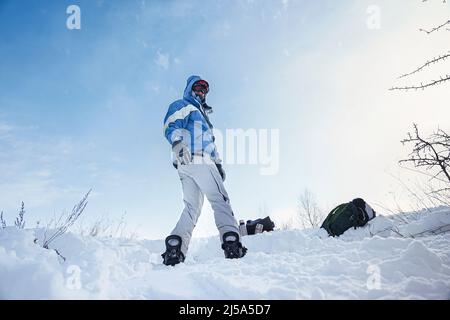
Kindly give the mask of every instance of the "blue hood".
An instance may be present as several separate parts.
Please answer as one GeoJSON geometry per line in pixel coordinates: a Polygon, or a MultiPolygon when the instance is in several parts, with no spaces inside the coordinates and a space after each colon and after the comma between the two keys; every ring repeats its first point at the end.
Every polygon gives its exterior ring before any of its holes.
{"type": "Polygon", "coordinates": [[[183,95],[183,99],[178,100],[170,104],[168,111],[164,119],[164,135],[172,146],[176,141],[186,140],[192,153],[198,153],[207,154],[217,163],[221,162],[216,146],[214,142],[213,127],[209,119],[207,114],[212,112],[212,108],[205,103],[203,104],[192,95],[192,87],[195,82],[202,79],[201,77],[194,75],[189,77],[183,95]],[[201,127],[201,132],[197,129],[201,127]]]}
{"type": "Polygon", "coordinates": [[[188,102],[194,103],[198,106],[202,105],[201,104],[201,101],[197,100],[193,95],[192,97],[192,87],[195,82],[202,79],[201,77],[196,75],[192,75],[187,79],[187,83],[186,87],[184,91],[183,97],[184,99],[190,101],[188,102]]]}

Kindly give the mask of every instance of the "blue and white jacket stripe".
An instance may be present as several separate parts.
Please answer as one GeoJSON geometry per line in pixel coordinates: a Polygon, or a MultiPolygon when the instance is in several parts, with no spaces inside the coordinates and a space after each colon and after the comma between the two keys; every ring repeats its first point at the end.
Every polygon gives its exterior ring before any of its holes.
{"type": "Polygon", "coordinates": [[[216,163],[221,162],[214,142],[213,129],[201,104],[197,97],[192,94],[192,85],[197,81],[202,79],[198,76],[190,76],[187,81],[187,84],[183,95],[183,99],[175,101],[170,105],[167,113],[164,119],[164,135],[171,145],[175,142],[182,140],[190,149],[192,154],[208,154],[216,163]]]}

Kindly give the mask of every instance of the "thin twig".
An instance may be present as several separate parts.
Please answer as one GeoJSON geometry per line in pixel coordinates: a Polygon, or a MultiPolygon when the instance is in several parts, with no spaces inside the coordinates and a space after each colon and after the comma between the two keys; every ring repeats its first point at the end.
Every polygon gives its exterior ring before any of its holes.
{"type": "Polygon", "coordinates": [[[423,90],[429,87],[441,84],[445,82],[450,80],[450,75],[446,75],[445,77],[442,77],[438,80],[433,80],[430,82],[425,84],[421,83],[420,85],[407,86],[401,87],[393,87],[389,89],[390,91],[401,90],[407,90],[405,91],[412,90],[418,90],[422,89],[423,90]]]}
{"type": "Polygon", "coordinates": [[[397,78],[399,79],[412,75],[419,72],[433,64],[444,60],[450,57],[450,53],[443,55],[436,58],[431,59],[433,60],[428,61],[424,64],[415,70],[409,73],[402,75],[399,77],[397,78]]]}
{"type": "Polygon", "coordinates": [[[438,31],[445,26],[449,24],[450,24],[450,20],[446,21],[446,22],[442,24],[437,27],[430,29],[432,30],[419,29],[419,31],[424,32],[428,34],[430,34],[436,31],[438,31]]]}

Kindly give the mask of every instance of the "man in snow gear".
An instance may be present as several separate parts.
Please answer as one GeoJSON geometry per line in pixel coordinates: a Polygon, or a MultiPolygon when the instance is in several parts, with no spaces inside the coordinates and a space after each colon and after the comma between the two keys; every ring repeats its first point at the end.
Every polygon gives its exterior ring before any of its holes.
{"type": "Polygon", "coordinates": [[[178,171],[182,186],[183,193],[184,209],[179,220],[168,239],[174,236],[178,236],[181,242],[179,250],[183,257],[182,261],[186,255],[191,237],[203,206],[204,196],[208,199],[214,212],[215,222],[218,229],[221,242],[224,243],[224,235],[231,232],[237,235],[232,243],[226,243],[223,247],[226,257],[241,257],[245,254],[236,253],[235,247],[241,248],[241,252],[246,251],[240,242],[239,227],[232,210],[229,198],[224,186],[225,175],[217,149],[214,142],[213,127],[209,119],[208,115],[212,113],[212,109],[206,102],[206,97],[209,92],[209,83],[198,76],[190,76],[188,80],[182,99],[174,102],[170,105],[164,120],[164,135],[172,146],[173,156],[173,165],[178,171]],[[235,252],[227,255],[226,250],[235,252]]]}
{"type": "Polygon", "coordinates": [[[179,236],[175,235],[170,235],[172,236],[167,237],[165,242],[166,246],[166,252],[161,255],[163,259],[163,263],[168,266],[170,265],[173,266],[179,263],[184,262],[185,257],[183,253],[181,251],[181,246],[182,240],[179,236]]]}
{"type": "Polygon", "coordinates": [[[321,227],[325,229],[330,236],[339,236],[352,227],[356,228],[366,225],[368,221],[376,217],[376,213],[362,198],[357,198],[350,202],[342,204],[333,209],[326,218],[323,223],[321,227]]]}

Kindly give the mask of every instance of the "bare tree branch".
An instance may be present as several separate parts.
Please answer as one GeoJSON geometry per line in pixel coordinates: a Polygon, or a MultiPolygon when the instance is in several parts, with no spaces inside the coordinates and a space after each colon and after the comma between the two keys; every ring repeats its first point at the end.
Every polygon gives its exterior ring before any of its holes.
{"type": "MultiPolygon", "coordinates": [[[[450,76],[447,74],[445,77],[441,76],[439,80],[433,80],[427,83],[421,83],[420,85],[404,86],[398,86],[392,87],[388,90],[392,91],[401,90],[399,91],[417,90],[421,89],[424,90],[429,87],[441,84],[450,80],[450,76]]],[[[433,64],[440,62],[450,57],[450,53],[443,55],[428,61],[413,71],[402,75],[397,79],[401,79],[412,75],[419,72],[433,64]]],[[[446,21],[438,26],[428,30],[423,28],[419,28],[420,32],[424,32],[429,35],[432,33],[437,32],[450,24],[450,20],[446,21]]],[[[447,3],[447,1],[443,0],[442,3],[447,3]]],[[[426,0],[422,0],[422,2],[429,2],[426,0]]],[[[445,29],[450,31],[450,27],[445,29]]]]}
{"type": "Polygon", "coordinates": [[[437,63],[446,59],[450,57],[450,52],[444,55],[441,55],[432,59],[428,61],[424,64],[415,70],[411,72],[400,76],[398,79],[404,78],[419,72],[433,64],[437,63]]]}
{"type": "Polygon", "coordinates": [[[450,20],[449,20],[444,23],[438,26],[431,29],[432,30],[427,30],[420,28],[419,31],[424,32],[428,34],[430,34],[434,32],[438,31],[444,27],[450,24],[450,20]]]}
{"type": "Polygon", "coordinates": [[[440,188],[442,189],[433,190],[428,194],[439,193],[450,191],[450,188],[440,188]]]}
{"type": "Polygon", "coordinates": [[[437,177],[442,176],[446,178],[446,183],[450,183],[450,137],[447,133],[440,129],[435,133],[433,134],[427,139],[422,138],[419,133],[418,126],[414,123],[414,136],[410,133],[407,134],[407,138],[401,141],[404,145],[412,142],[414,145],[413,149],[408,158],[399,161],[399,163],[405,163],[409,162],[413,163],[416,168],[424,167],[427,170],[437,169],[437,173],[432,176],[432,179],[436,179],[437,177]]]}
{"type": "Polygon", "coordinates": [[[390,91],[401,90],[406,90],[404,91],[413,90],[417,90],[421,89],[423,90],[429,87],[441,84],[450,80],[450,75],[446,75],[445,77],[442,77],[438,80],[433,80],[430,82],[425,84],[421,83],[420,85],[407,86],[401,87],[393,87],[389,89],[390,91]]]}

